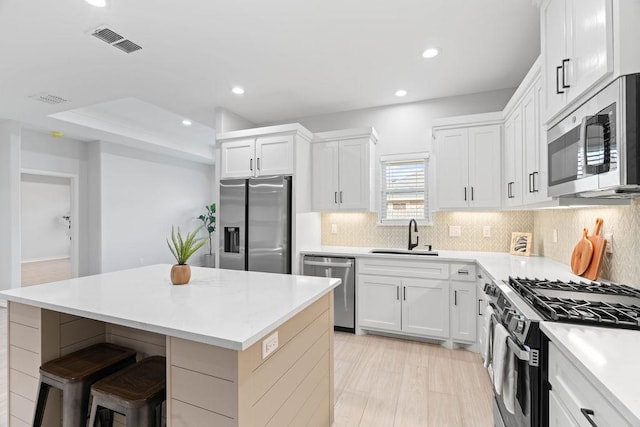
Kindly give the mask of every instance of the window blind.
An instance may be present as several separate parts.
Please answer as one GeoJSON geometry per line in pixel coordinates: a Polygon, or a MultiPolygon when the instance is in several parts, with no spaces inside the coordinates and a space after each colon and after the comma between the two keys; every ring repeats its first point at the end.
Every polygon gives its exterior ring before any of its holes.
{"type": "Polygon", "coordinates": [[[380,217],[381,223],[404,222],[413,218],[417,220],[429,220],[428,195],[426,178],[428,174],[428,159],[417,159],[397,161],[381,161],[381,193],[380,217]]]}

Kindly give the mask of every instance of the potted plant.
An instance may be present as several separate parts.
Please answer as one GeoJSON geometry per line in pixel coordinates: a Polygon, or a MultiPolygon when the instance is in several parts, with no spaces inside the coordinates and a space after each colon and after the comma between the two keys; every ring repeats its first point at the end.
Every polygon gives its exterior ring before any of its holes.
{"type": "Polygon", "coordinates": [[[191,271],[190,267],[187,263],[188,259],[207,242],[205,238],[196,238],[196,234],[204,227],[200,226],[193,233],[188,233],[184,239],[178,227],[176,234],[172,225],[171,242],[167,238],[167,243],[171,252],[178,263],[173,265],[171,271],[171,280],[174,285],[180,285],[189,283],[191,275],[191,271]]]}
{"type": "Polygon", "coordinates": [[[209,249],[208,253],[203,255],[203,266],[208,267],[215,267],[215,257],[213,252],[212,239],[212,234],[216,229],[216,218],[214,214],[216,213],[216,204],[214,203],[209,206],[205,206],[207,211],[205,214],[199,216],[198,219],[203,222],[203,227],[208,233],[208,237],[209,249]]]}

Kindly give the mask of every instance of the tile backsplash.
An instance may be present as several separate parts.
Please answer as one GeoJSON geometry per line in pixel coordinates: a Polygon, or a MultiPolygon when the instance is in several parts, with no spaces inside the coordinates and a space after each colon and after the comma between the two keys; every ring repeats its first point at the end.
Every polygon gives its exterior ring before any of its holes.
{"type": "Polygon", "coordinates": [[[640,288],[640,263],[635,252],[640,236],[640,200],[633,200],[630,205],[625,206],[535,211],[534,216],[534,251],[549,258],[568,264],[574,247],[582,235],[582,229],[586,227],[592,233],[595,225],[595,221],[598,216],[604,219],[602,235],[606,233],[613,233],[613,254],[605,254],[600,278],[626,284],[640,288]],[[557,231],[558,241],[553,243],[553,230],[557,231]]]}
{"type": "MultiPolygon", "coordinates": [[[[419,226],[420,245],[430,244],[436,249],[508,252],[512,232],[533,232],[532,254],[541,255],[568,265],[574,247],[581,236],[581,230],[587,226],[592,233],[597,216],[604,218],[603,233],[613,233],[613,254],[605,254],[600,278],[626,284],[640,288],[640,267],[635,250],[640,239],[640,200],[634,200],[627,206],[529,211],[480,212],[434,212],[432,226],[419,226]],[[461,237],[449,237],[449,225],[461,226],[461,237]],[[491,237],[483,237],[483,226],[490,226],[491,237]],[[553,242],[554,229],[557,233],[557,242],[553,242]]],[[[404,248],[407,244],[409,226],[381,226],[377,224],[377,213],[322,213],[322,244],[328,246],[351,246],[404,248]],[[333,223],[337,229],[336,235],[331,233],[333,223]]]]}
{"type": "MultiPolygon", "coordinates": [[[[511,239],[511,233],[515,231],[524,232],[534,232],[533,212],[524,211],[512,211],[510,212],[433,212],[432,226],[419,226],[419,242],[421,246],[431,244],[434,249],[508,252],[511,239]],[[461,237],[449,237],[449,225],[461,226],[461,237]],[[491,237],[483,237],[483,226],[490,226],[491,237]]],[[[377,213],[322,213],[322,244],[328,246],[352,246],[405,248],[408,242],[408,224],[403,226],[377,226],[377,213]],[[331,234],[332,224],[337,227],[337,234],[331,234]]]]}

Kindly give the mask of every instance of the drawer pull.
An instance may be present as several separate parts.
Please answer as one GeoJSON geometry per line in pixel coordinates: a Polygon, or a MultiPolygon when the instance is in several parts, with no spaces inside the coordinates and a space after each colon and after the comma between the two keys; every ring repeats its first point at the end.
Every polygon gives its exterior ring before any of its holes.
{"type": "Polygon", "coordinates": [[[598,427],[591,417],[594,415],[594,411],[590,409],[585,408],[581,408],[580,410],[590,424],[590,425],[594,427],[598,427]]]}
{"type": "Polygon", "coordinates": [[[469,275],[469,271],[467,270],[458,270],[458,274],[461,275],[469,275]]]}

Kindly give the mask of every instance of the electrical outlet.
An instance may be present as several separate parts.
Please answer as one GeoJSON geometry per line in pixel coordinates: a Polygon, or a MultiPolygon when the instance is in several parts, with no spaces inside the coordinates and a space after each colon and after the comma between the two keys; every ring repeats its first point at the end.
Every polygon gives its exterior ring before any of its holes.
{"type": "Polygon", "coordinates": [[[613,254],[613,233],[606,233],[605,232],[604,237],[606,240],[606,253],[613,254]]]}
{"type": "Polygon", "coordinates": [[[262,341],[262,359],[266,358],[278,348],[278,332],[276,332],[262,341]]]}
{"type": "Polygon", "coordinates": [[[557,229],[553,229],[552,235],[552,239],[553,243],[557,243],[558,241],[558,233],[557,229]]]}
{"type": "Polygon", "coordinates": [[[337,234],[338,230],[337,224],[336,223],[332,223],[331,226],[331,234],[337,234]]]}
{"type": "Polygon", "coordinates": [[[491,237],[491,226],[486,225],[484,226],[483,227],[483,237],[487,238],[491,237]]]}
{"type": "Polygon", "coordinates": [[[461,235],[461,226],[456,226],[450,225],[449,228],[449,236],[452,237],[460,237],[461,235]]]}

